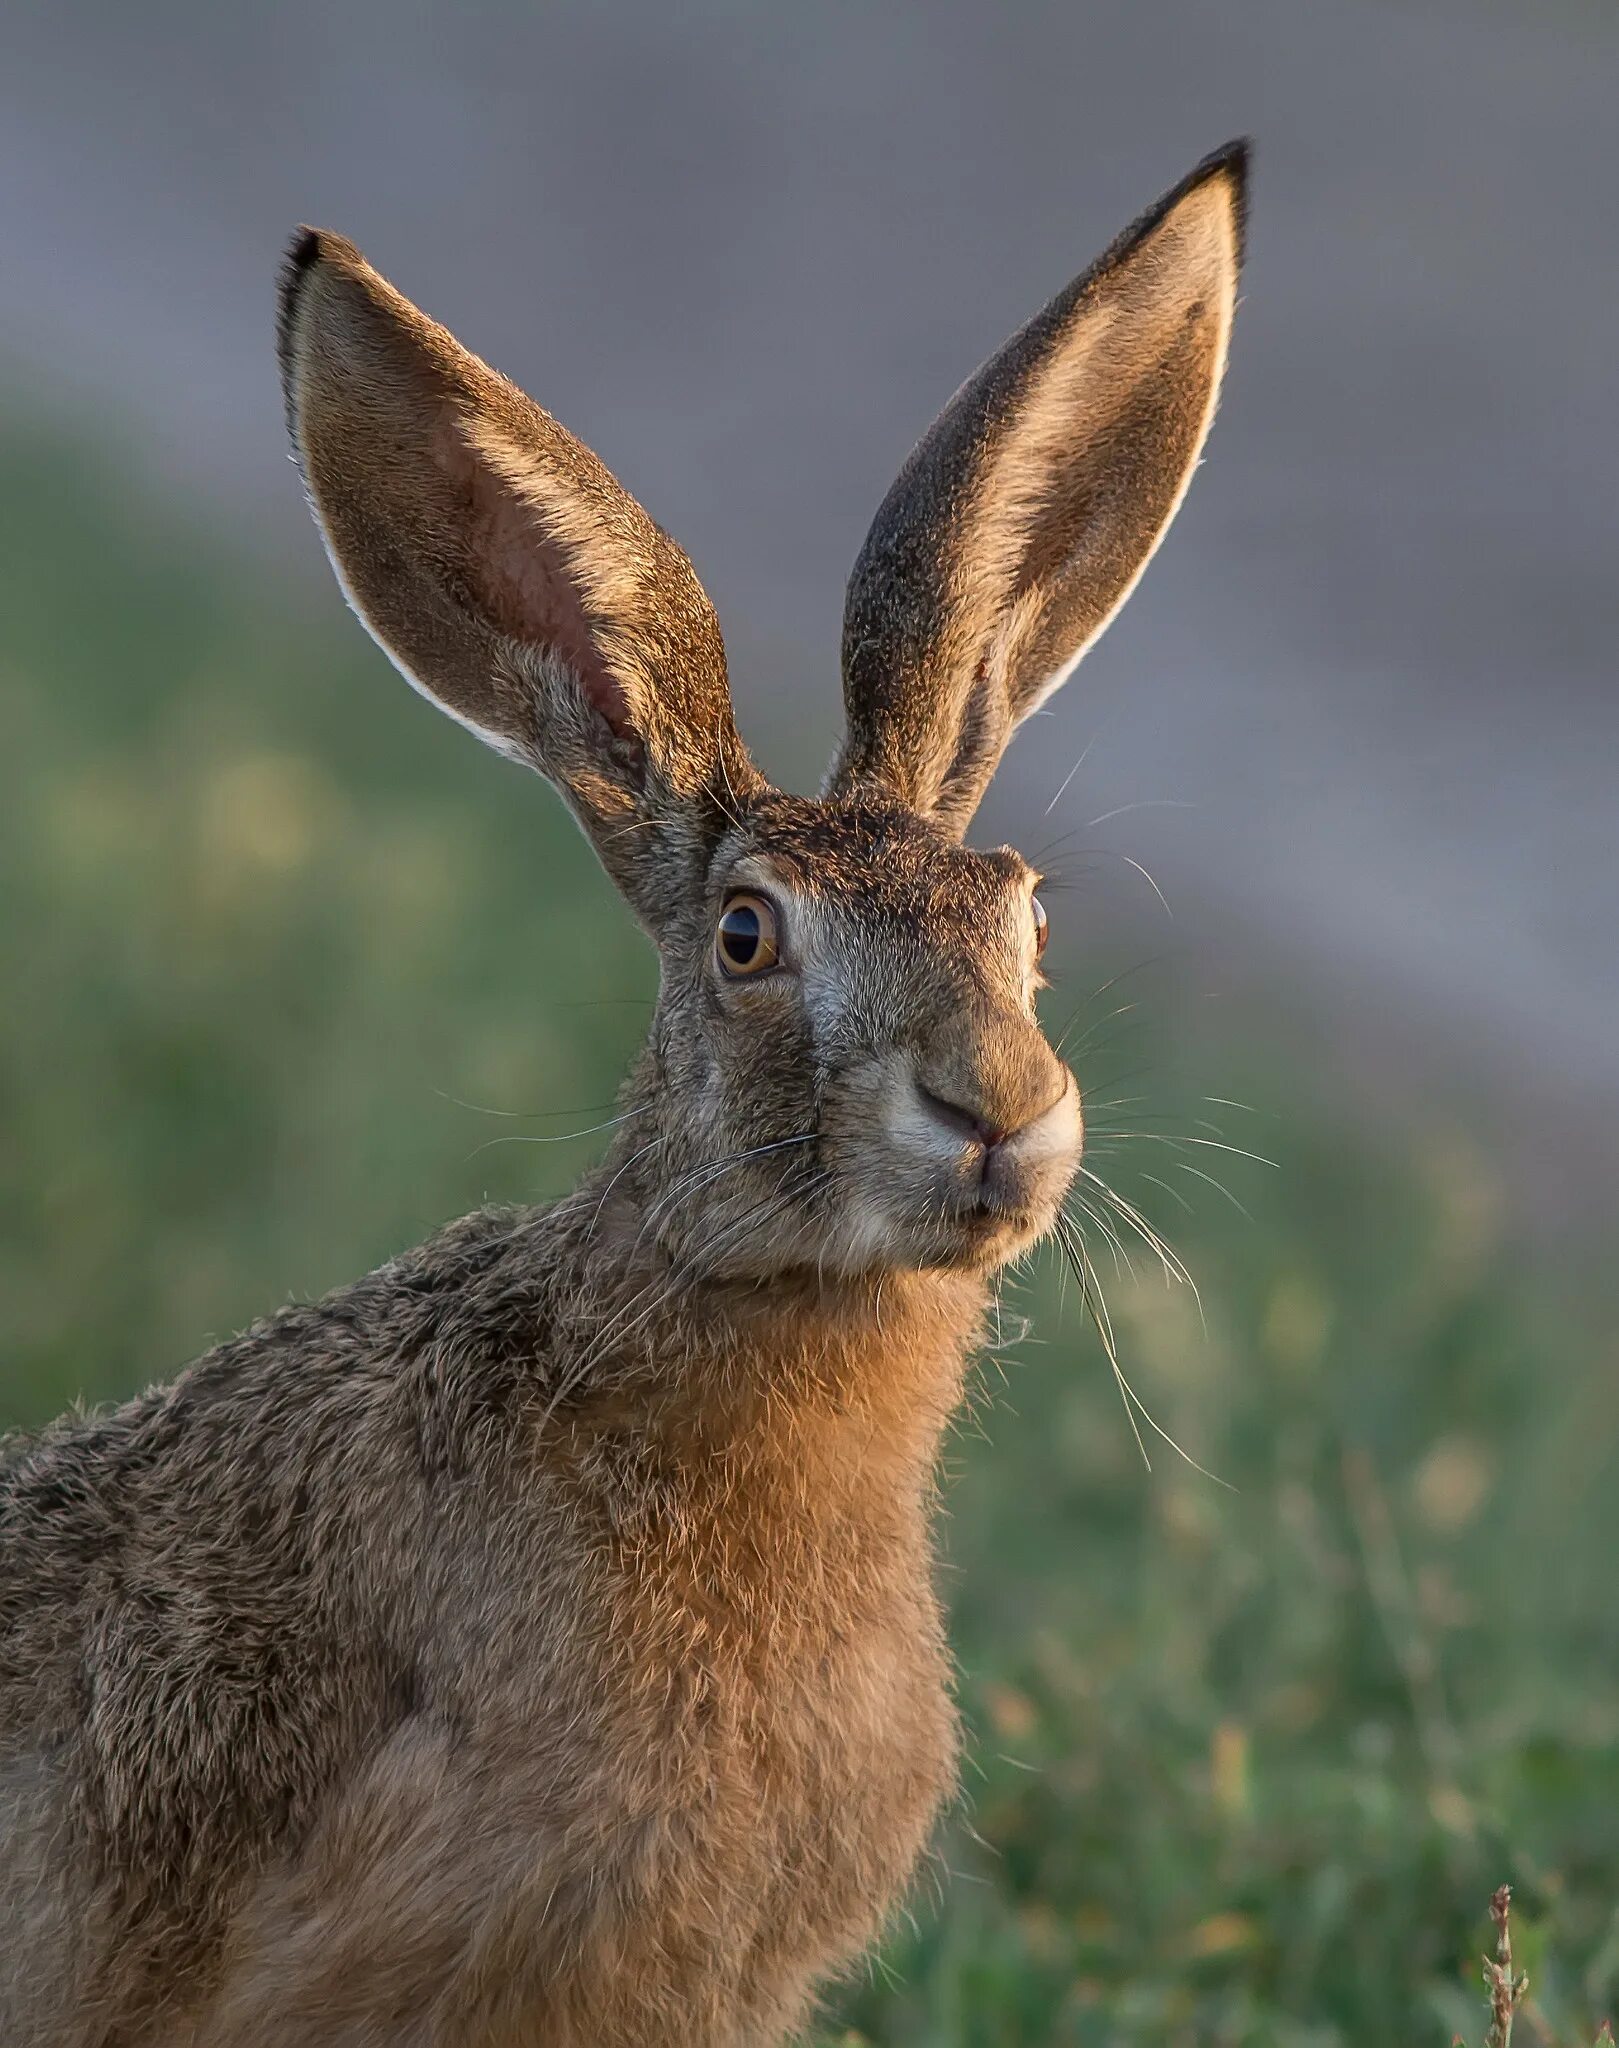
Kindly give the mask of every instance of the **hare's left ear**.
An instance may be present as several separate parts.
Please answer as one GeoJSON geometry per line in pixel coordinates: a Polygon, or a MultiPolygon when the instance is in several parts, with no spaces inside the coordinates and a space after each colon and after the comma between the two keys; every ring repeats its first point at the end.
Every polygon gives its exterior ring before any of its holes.
{"type": "Polygon", "coordinates": [[[1057,688],[1124,602],[1180,505],[1213,417],[1227,352],[1241,253],[1248,145],[1238,141],[1204,160],[958,391],[909,459],[879,512],[852,574],[845,611],[843,665],[848,735],[829,782],[831,792],[878,789],[959,834],[965,830],[1013,730],[1057,688]]]}

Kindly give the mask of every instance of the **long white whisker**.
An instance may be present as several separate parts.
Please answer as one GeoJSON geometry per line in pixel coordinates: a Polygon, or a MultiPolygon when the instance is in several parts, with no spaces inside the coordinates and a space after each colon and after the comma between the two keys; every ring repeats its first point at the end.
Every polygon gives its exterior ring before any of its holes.
{"type": "Polygon", "coordinates": [[[478,1157],[486,1150],[501,1146],[520,1145],[549,1145],[569,1142],[619,1126],[641,1113],[639,1109],[633,1109],[624,1113],[588,1127],[562,1133],[545,1135],[509,1134],[486,1141],[468,1155],[469,1159],[478,1157]]]}
{"type": "Polygon", "coordinates": [[[1194,1213],[1192,1206],[1180,1192],[1168,1183],[1151,1174],[1142,1171],[1139,1177],[1159,1188],[1172,1199],[1189,1215],[1194,1213]]]}
{"type": "Polygon", "coordinates": [[[1135,801],[1121,805],[1090,820],[1084,829],[1092,829],[1125,815],[1147,808],[1176,808],[1184,810],[1196,809],[1195,805],[1182,800],[1164,799],[1148,799],[1135,801]]]}
{"type": "Polygon", "coordinates": [[[1173,917],[1173,912],[1164,893],[1154,878],[1141,862],[1129,855],[1121,852],[1118,857],[1122,859],[1145,879],[1159,900],[1167,915],[1173,917]]]}
{"type": "Polygon", "coordinates": [[[819,1133],[807,1132],[705,1163],[677,1182],[649,1208],[635,1242],[639,1244],[649,1227],[677,1201],[722,1177],[727,1170],[768,1154],[813,1141],[819,1133]]]}
{"type": "MultiPolygon", "coordinates": [[[[1111,1325],[1105,1316],[1105,1304],[1101,1303],[1094,1270],[1082,1240],[1078,1240],[1078,1250],[1091,1286],[1096,1289],[1097,1301],[1103,1310],[1097,1326],[1122,1393],[1151,1430],[1175,1452],[1187,1465],[1225,1490],[1236,1492],[1236,1487],[1194,1459],[1153,1416],[1124,1374],[1119,1363],[1111,1325]]],[[[1136,1430],[1137,1440],[1140,1445],[1140,1432],[1136,1430]]],[[[1147,1456],[1142,1444],[1142,1455],[1147,1456]]]]}
{"type": "Polygon", "coordinates": [[[1098,1285],[1093,1289],[1094,1271],[1080,1236],[1075,1232],[1071,1235],[1063,1219],[1059,1219],[1057,1233],[1072,1269],[1084,1303],[1098,1332],[1116,1380],[1129,1424],[1145,1468],[1152,1472],[1151,1461],[1128,1397],[1123,1376],[1118,1364],[1116,1349],[1105,1305],[1098,1285]]]}
{"type": "Polygon", "coordinates": [[[1074,780],[1096,743],[1099,734],[1094,734],[1086,744],[1045,809],[1045,815],[1049,816],[1074,780]]]}
{"type": "Polygon", "coordinates": [[[1220,1194],[1250,1223],[1254,1220],[1252,1214],[1234,1194],[1213,1176],[1186,1162],[1176,1162],[1176,1169],[1204,1182],[1220,1194]]]}
{"type": "Polygon", "coordinates": [[[523,1112],[501,1109],[468,1101],[444,1090],[434,1089],[433,1093],[442,1100],[473,1113],[517,1120],[524,1120],[590,1114],[611,1107],[611,1103],[561,1110],[523,1112]]]}
{"type": "Polygon", "coordinates": [[[618,1183],[635,1163],[649,1152],[663,1145],[667,1141],[660,1135],[654,1138],[631,1154],[618,1168],[610,1178],[599,1199],[592,1217],[591,1228],[593,1232],[598,1224],[607,1201],[618,1183]]]}
{"type": "Polygon", "coordinates": [[[1197,1307],[1201,1327],[1207,1333],[1207,1320],[1200,1292],[1190,1270],[1141,1212],[1092,1171],[1082,1165],[1079,1171],[1136,1232],[1160,1260],[1167,1278],[1178,1280],[1190,1289],[1197,1307]]]}
{"type": "Polygon", "coordinates": [[[1169,1276],[1195,1289],[1190,1272],[1179,1257],[1138,1209],[1124,1198],[1095,1172],[1082,1164],[1078,1171],[1142,1238],[1159,1259],[1169,1276]]]}
{"type": "Polygon", "coordinates": [[[1132,1129],[1113,1128],[1109,1136],[1131,1138],[1177,1146],[1182,1145],[1197,1145],[1219,1150],[1248,1159],[1275,1170],[1281,1170],[1278,1161],[1224,1141],[1181,1134],[1174,1136],[1163,1133],[1132,1129]]]}
{"type": "MultiPolygon", "coordinates": [[[[1098,1032],[1117,1019],[1129,1014],[1139,1007],[1137,1003],[1132,1002],[1117,1007],[1106,1016],[1089,1025],[1080,1039],[1073,1047],[1071,1057],[1078,1057],[1092,1045],[1098,1032]]],[[[1078,1012],[1058,1039],[1056,1050],[1061,1054],[1067,1048],[1070,1033],[1078,1021],[1078,1012]]]]}
{"type": "MultiPolygon", "coordinates": [[[[608,1350],[643,1327],[688,1283],[688,1274],[677,1266],[656,1277],[627,1301],[621,1314],[604,1331],[559,1383],[540,1417],[541,1425],[548,1421],[558,1406],[608,1350]],[[646,1306],[630,1321],[631,1313],[644,1302],[646,1306]]],[[[729,1248],[749,1230],[770,1220],[795,1197],[785,1193],[745,1217],[707,1249],[711,1252],[729,1248]]],[[[750,1154],[724,1164],[737,1165],[750,1154]]]]}
{"type": "Polygon", "coordinates": [[[1081,1209],[1083,1213],[1103,1234],[1110,1246],[1115,1262],[1116,1274],[1121,1278],[1127,1269],[1134,1279],[1134,1269],[1122,1241],[1107,1219],[1082,1196],[1076,1193],[1069,1198],[1081,1209]]]}

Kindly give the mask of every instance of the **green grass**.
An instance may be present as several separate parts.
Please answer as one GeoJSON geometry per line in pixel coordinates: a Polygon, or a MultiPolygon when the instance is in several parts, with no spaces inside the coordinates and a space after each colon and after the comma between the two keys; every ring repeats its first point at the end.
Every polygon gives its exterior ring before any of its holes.
{"type": "MultiPolygon", "coordinates": [[[[1230,1140],[1281,1165],[1098,1136],[1095,1158],[1171,1234],[1199,1281],[1204,1311],[1138,1259],[1134,1278],[1093,1238],[1128,1373],[1161,1423],[1236,1490],[1211,1484],[1158,1443],[1145,1473],[1103,1354],[1049,1261],[1008,1296],[1033,1333],[985,1371],[982,1397],[951,1451],[948,1578],[971,1742],[964,1797],[935,1874],[878,1963],[834,2001],[825,2036],[909,2048],[1188,2043],[1307,2048],[1480,2039],[1487,1898],[1503,1878],[1517,1886],[1516,1944],[1536,2001],[1518,2039],[1584,2042],[1619,2001],[1619,1632],[1613,1526],[1619,1382],[1611,1330],[1569,1280],[1525,1274],[1490,1166],[1459,1139],[1370,1137],[1338,1126],[1274,1060],[1243,1062],[1166,1017],[1143,1082],[1164,1130],[1193,1131],[1199,1090],[1244,1096],[1254,1112],[1216,1112],[1230,1140]],[[1252,1212],[1243,1218],[1181,1164],[1216,1172],[1252,1212]],[[1184,1215],[1144,1175],[1175,1182],[1193,1209],[1184,1215]]],[[[156,1379],[284,1295],[318,1293],[484,1198],[540,1198],[561,1188],[602,1140],[510,1144],[596,1122],[644,1020],[653,964],[553,798],[434,720],[361,640],[296,591],[254,589],[237,565],[119,476],[92,472],[61,441],[0,434],[12,530],[0,566],[0,1314],[0,1419],[25,1422],[156,1379]]],[[[1058,939],[1070,1004],[1126,959],[1084,959],[1058,939]]],[[[1081,1063],[1095,1101],[1140,1053],[1110,1046],[1081,1063]]]]}

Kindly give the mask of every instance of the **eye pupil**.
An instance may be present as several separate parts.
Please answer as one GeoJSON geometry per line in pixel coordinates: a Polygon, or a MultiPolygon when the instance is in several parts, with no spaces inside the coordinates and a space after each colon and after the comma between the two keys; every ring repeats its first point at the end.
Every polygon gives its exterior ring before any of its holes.
{"type": "Polygon", "coordinates": [[[1036,958],[1044,954],[1049,934],[1049,925],[1046,912],[1038,897],[1032,897],[1031,904],[1035,928],[1036,950],[1036,958]]]}
{"type": "Polygon", "coordinates": [[[733,965],[747,966],[759,950],[761,933],[758,912],[749,905],[736,905],[727,911],[720,926],[722,948],[733,965]]]}
{"type": "Polygon", "coordinates": [[[767,899],[754,893],[738,893],[725,904],[716,929],[715,950],[721,971],[732,977],[756,975],[778,964],[778,943],[776,913],[767,899]]]}

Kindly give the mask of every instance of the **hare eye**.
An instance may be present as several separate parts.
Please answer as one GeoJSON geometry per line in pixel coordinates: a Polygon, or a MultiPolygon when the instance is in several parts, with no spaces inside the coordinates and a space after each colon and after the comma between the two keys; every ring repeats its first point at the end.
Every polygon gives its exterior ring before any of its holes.
{"type": "Polygon", "coordinates": [[[1031,896],[1031,906],[1035,929],[1035,947],[1037,960],[1041,957],[1046,949],[1049,933],[1049,925],[1046,911],[1039,898],[1031,896]]]}
{"type": "Polygon", "coordinates": [[[733,978],[757,974],[776,965],[779,957],[776,913],[768,901],[757,894],[739,892],[727,898],[716,933],[716,954],[722,972],[733,978]]]}

